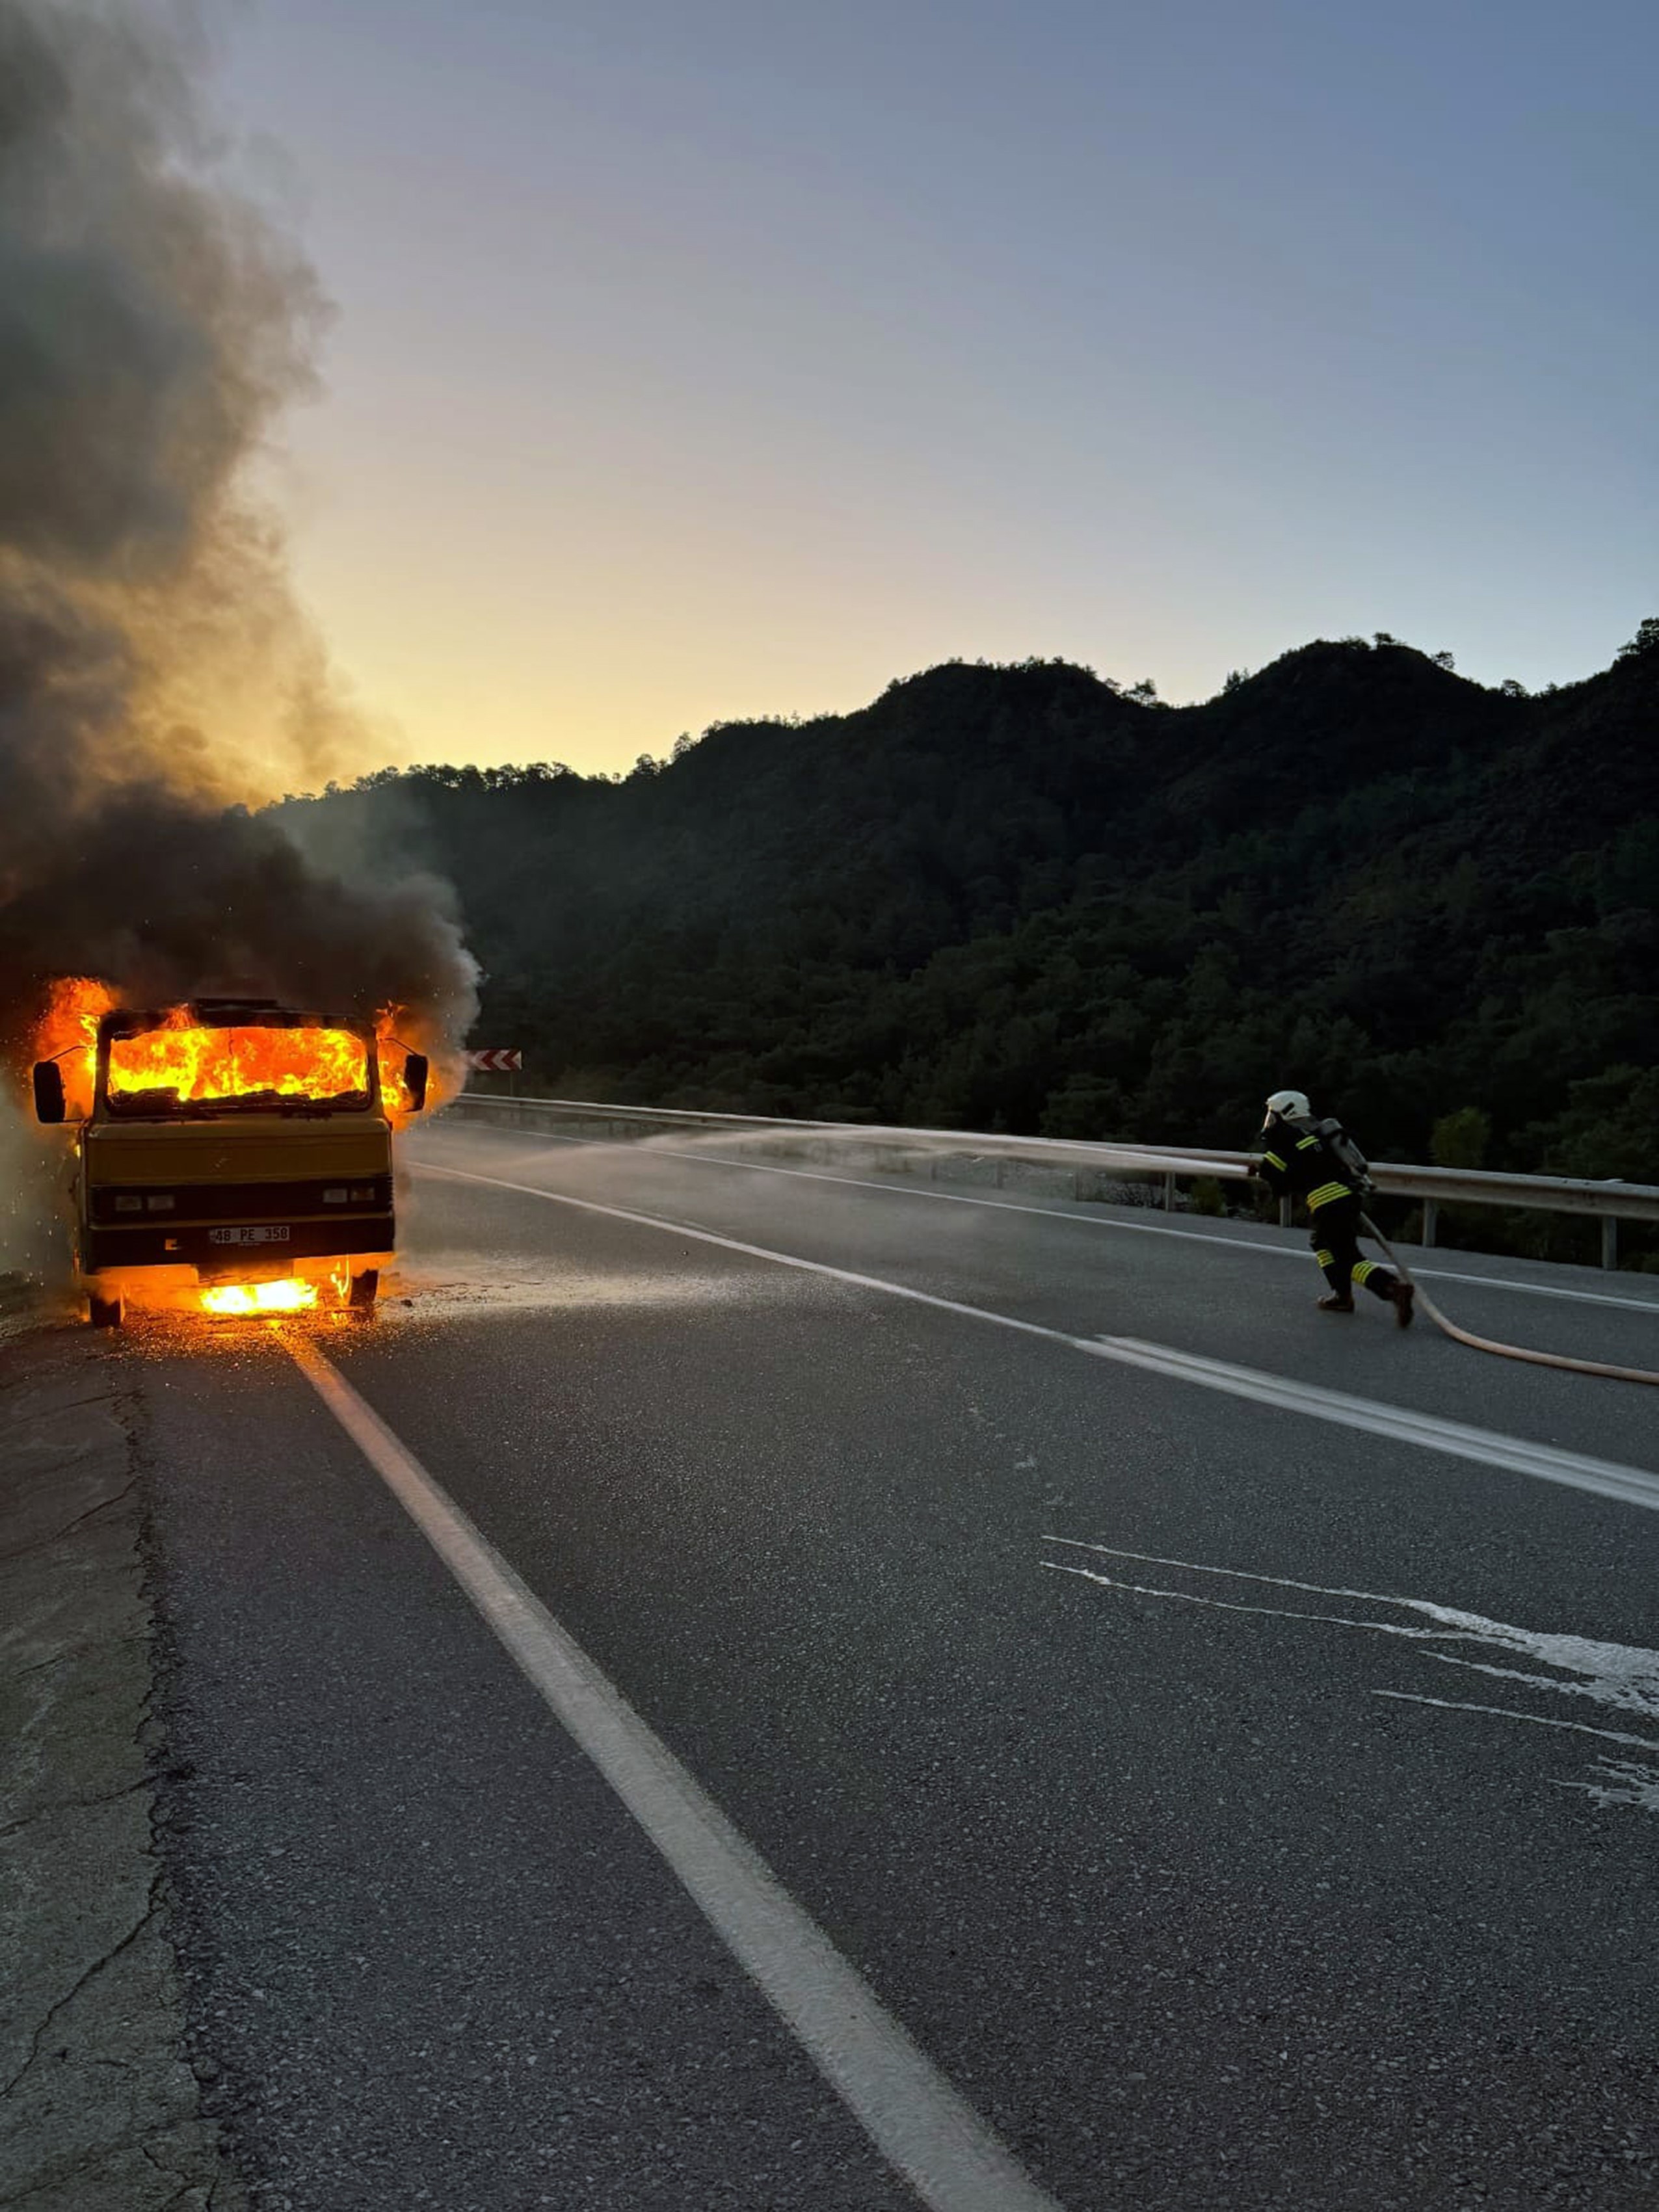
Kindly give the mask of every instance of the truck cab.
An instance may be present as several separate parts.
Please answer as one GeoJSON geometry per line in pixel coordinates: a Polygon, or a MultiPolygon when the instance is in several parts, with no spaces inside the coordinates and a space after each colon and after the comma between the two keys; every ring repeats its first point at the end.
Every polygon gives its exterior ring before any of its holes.
{"type": "MultiPolygon", "coordinates": [[[[71,1177],[76,1267],[94,1325],[119,1325],[129,1291],[194,1279],[207,1310],[228,1313],[293,1310],[331,1297],[362,1309],[374,1304],[380,1267],[395,1249],[392,1126],[374,1024],[301,1012],[264,1000],[200,999],[162,1011],[114,1008],[101,1014],[76,1075],[77,1105],[91,1100],[76,1124],[71,1177]]],[[[48,1123],[70,1119],[62,1065],[49,1060],[34,1067],[36,1115],[48,1123]]],[[[407,1053],[399,1075],[402,1103],[413,1112],[424,1103],[427,1061],[407,1053]]]]}

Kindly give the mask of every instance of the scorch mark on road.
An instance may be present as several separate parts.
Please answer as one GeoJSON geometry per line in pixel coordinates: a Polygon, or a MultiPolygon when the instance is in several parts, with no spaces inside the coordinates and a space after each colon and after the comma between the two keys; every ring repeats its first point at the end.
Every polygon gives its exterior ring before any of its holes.
{"type": "MultiPolygon", "coordinates": [[[[1236,1583],[1248,1583],[1419,1616],[1419,1621],[1312,1611],[1145,1583],[1070,1559],[1044,1559],[1042,1566],[1129,1594],[1238,1613],[1304,1622],[1413,1642],[1425,1658],[1531,1690],[1589,1701],[1659,1726],[1659,1650],[1523,1627],[1422,1599],[1407,1598],[1162,1557],[1054,1535],[1046,1542],[1114,1561],[1131,1561],[1236,1583]],[[1554,1671],[1541,1674],[1438,1647],[1458,1644],[1522,1658],[1554,1671]]],[[[1531,1711],[1390,1689],[1376,1689],[1375,1696],[1585,1734],[1642,1753],[1641,1760],[1599,1759],[1595,1780],[1559,1785],[1585,1791],[1601,1804],[1631,1803],[1659,1813],[1659,1738],[1531,1711]]]]}

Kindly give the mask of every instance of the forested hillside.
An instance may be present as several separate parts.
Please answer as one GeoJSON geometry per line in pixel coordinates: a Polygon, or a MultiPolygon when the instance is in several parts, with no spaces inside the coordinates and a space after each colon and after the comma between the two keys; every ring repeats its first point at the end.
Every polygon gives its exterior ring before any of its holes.
{"type": "Polygon", "coordinates": [[[1066,664],[947,665],[894,684],[868,708],[838,719],[725,725],[619,781],[550,769],[419,769],[288,806],[301,836],[343,852],[416,848],[457,884],[486,979],[478,1041],[522,1045],[537,1088],[622,1099],[931,1124],[1243,1144],[1267,1089],[1294,1084],[1348,1118],[1376,1153],[1425,1158],[1432,1143],[1491,1165],[1659,1178],[1659,627],[1650,623],[1605,673],[1540,696],[1485,689],[1393,640],[1312,643],[1197,707],[1170,709],[1066,664]]]}

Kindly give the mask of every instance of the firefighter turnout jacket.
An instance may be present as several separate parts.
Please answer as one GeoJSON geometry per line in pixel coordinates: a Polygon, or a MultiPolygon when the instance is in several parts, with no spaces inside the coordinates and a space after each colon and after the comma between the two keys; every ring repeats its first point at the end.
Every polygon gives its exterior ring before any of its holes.
{"type": "Polygon", "coordinates": [[[1264,1133],[1264,1146],[1256,1171],[1279,1198],[1301,1198],[1309,1212],[1314,1254],[1328,1286],[1328,1295],[1319,1302],[1327,1310],[1352,1313],[1353,1288],[1359,1285],[1395,1306],[1400,1327],[1410,1325],[1413,1301],[1411,1285],[1382,1263],[1362,1257],[1358,1241],[1364,1199],[1370,1187],[1364,1157],[1336,1121],[1279,1116],[1264,1133]]]}
{"type": "Polygon", "coordinates": [[[1364,1195],[1364,1182],[1346,1163],[1327,1132],[1340,1134],[1339,1124],[1317,1124],[1310,1120],[1279,1119],[1268,1133],[1258,1172],[1277,1197],[1301,1198],[1312,1216],[1332,1203],[1364,1195]]]}

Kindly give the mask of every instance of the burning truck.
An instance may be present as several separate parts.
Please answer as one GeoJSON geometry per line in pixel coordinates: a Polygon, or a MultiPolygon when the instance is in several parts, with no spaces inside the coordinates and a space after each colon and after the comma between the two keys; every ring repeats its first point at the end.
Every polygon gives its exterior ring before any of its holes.
{"type": "Polygon", "coordinates": [[[392,1131],[427,1104],[428,1060],[397,1040],[388,1015],[372,1022],[319,1015],[259,999],[202,998],[159,1011],[117,1006],[102,987],[79,980],[59,986],[41,1043],[73,1031],[72,1040],[33,1065],[33,1108],[41,1123],[75,1125],[70,1179],[76,1268],[94,1326],[120,1326],[130,1292],[194,1282],[204,1310],[219,1315],[293,1312],[328,1298],[369,1310],[395,1241],[392,1131]]]}

